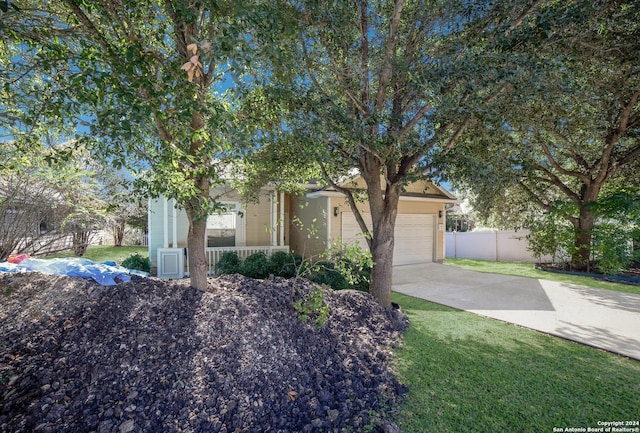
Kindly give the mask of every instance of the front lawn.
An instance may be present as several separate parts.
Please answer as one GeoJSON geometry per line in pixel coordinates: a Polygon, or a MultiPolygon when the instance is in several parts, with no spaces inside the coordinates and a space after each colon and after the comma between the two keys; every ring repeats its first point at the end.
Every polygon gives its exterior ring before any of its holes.
{"type": "Polygon", "coordinates": [[[640,411],[640,363],[626,358],[513,325],[395,293],[393,298],[409,316],[410,325],[397,356],[396,368],[401,381],[409,386],[410,391],[398,415],[398,424],[404,433],[419,432],[552,432],[554,428],[598,428],[598,421],[639,420],[640,411]]]}
{"type": "MultiPolygon", "coordinates": [[[[95,245],[88,248],[84,257],[95,262],[114,261],[119,264],[128,257],[137,253],[144,257],[148,257],[148,247],[142,246],[124,246],[118,247],[110,245],[95,245]]],[[[59,258],[74,257],[73,253],[70,251],[47,256],[46,258],[59,258]]]]}
{"type": "Polygon", "coordinates": [[[555,281],[596,288],[612,290],[629,293],[640,294],[640,286],[608,282],[584,276],[579,276],[542,271],[535,268],[533,263],[519,262],[501,262],[470,259],[457,259],[447,258],[444,263],[450,265],[470,270],[489,273],[510,275],[555,281]]]}

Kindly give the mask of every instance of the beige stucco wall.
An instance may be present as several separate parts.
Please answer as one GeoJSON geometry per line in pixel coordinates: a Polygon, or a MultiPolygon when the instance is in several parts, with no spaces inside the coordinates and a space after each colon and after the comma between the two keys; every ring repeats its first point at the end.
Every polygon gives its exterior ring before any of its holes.
{"type": "Polygon", "coordinates": [[[289,196],[284,193],[284,205],[285,215],[280,216],[280,193],[276,192],[275,196],[276,206],[276,217],[274,221],[271,220],[271,203],[273,191],[265,189],[260,192],[258,196],[258,202],[244,203],[241,196],[227,187],[228,188],[218,188],[212,192],[212,196],[218,196],[218,200],[225,202],[233,202],[238,204],[244,215],[245,225],[246,246],[262,246],[271,245],[272,231],[275,230],[276,236],[276,240],[280,239],[279,228],[279,219],[283,219],[282,225],[285,229],[285,246],[287,243],[287,231],[286,229],[289,224],[287,211],[290,206],[289,201],[289,196]]]}
{"type": "Polygon", "coordinates": [[[246,246],[271,245],[272,229],[277,230],[277,221],[274,221],[274,229],[271,225],[271,191],[263,191],[259,196],[259,202],[246,204],[244,208],[246,235],[246,246]]]}
{"type": "Polygon", "coordinates": [[[328,232],[327,221],[328,198],[324,197],[313,198],[297,197],[292,197],[290,211],[296,217],[292,217],[289,225],[290,241],[290,248],[292,252],[308,257],[320,254],[327,248],[327,236],[328,232]]]}
{"type": "MultiPolygon", "coordinates": [[[[444,198],[449,198],[438,188],[431,182],[424,180],[419,180],[404,187],[402,192],[408,193],[425,194],[441,196],[444,198]]],[[[348,188],[352,188],[366,190],[367,186],[363,178],[359,177],[347,182],[342,185],[348,188]]],[[[386,182],[383,176],[381,176],[381,187],[383,190],[386,186],[386,182]]]]}
{"type": "Polygon", "coordinates": [[[411,193],[415,193],[435,195],[440,195],[445,199],[446,195],[432,183],[424,180],[419,181],[415,182],[408,185],[404,188],[404,192],[411,193]]]}

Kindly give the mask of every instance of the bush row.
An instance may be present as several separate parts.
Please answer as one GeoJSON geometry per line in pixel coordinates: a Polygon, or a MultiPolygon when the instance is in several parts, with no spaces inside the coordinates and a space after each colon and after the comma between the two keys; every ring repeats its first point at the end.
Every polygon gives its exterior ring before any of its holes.
{"type": "Polygon", "coordinates": [[[248,256],[243,262],[235,252],[224,252],[216,265],[216,271],[218,275],[238,273],[251,278],[262,279],[272,275],[286,278],[301,277],[306,278],[319,284],[325,284],[336,290],[354,289],[368,292],[371,268],[368,263],[363,263],[357,260],[353,260],[346,256],[336,255],[332,261],[326,260],[314,262],[305,259],[300,255],[282,252],[273,253],[269,258],[265,253],[259,252],[248,256]]]}

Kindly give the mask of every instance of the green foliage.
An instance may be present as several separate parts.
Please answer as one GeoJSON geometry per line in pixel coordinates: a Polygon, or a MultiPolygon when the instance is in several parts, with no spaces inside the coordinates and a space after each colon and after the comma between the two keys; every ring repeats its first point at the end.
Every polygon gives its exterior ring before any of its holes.
{"type": "MultiPolygon", "coordinates": [[[[633,239],[637,232],[636,226],[625,221],[605,220],[599,220],[594,225],[592,233],[589,256],[595,270],[604,274],[615,274],[627,269],[629,265],[637,259],[638,254],[633,248],[633,239]]],[[[549,255],[554,263],[564,263],[571,264],[571,257],[577,253],[575,239],[575,229],[564,220],[550,213],[531,221],[526,226],[531,230],[527,237],[529,249],[538,260],[543,262],[542,258],[549,255]]]]}
{"type": "MultiPolygon", "coordinates": [[[[638,252],[634,250],[634,239],[638,236],[640,215],[640,198],[636,187],[613,187],[606,188],[602,198],[587,205],[595,220],[591,234],[591,243],[587,246],[590,264],[599,272],[606,274],[616,274],[625,269],[638,258],[638,252]]],[[[586,248],[576,243],[576,229],[567,220],[567,216],[577,213],[575,202],[556,200],[548,212],[529,217],[525,225],[531,231],[527,238],[530,250],[539,261],[542,256],[551,256],[553,261],[572,264],[571,257],[579,254],[579,248],[586,248]]]]}
{"type": "Polygon", "coordinates": [[[241,260],[238,255],[234,252],[224,252],[221,256],[219,260],[215,265],[216,273],[220,275],[227,274],[241,273],[241,260]]]}
{"type": "Polygon", "coordinates": [[[252,278],[261,279],[265,278],[269,276],[269,259],[266,254],[262,252],[258,252],[250,255],[242,262],[240,269],[240,273],[245,276],[252,278]]]}
{"type": "Polygon", "coordinates": [[[124,268],[138,270],[146,272],[150,272],[150,262],[149,258],[136,253],[128,257],[122,261],[121,266],[126,267],[124,268]]]}
{"type": "Polygon", "coordinates": [[[268,266],[269,274],[271,274],[285,278],[292,278],[304,273],[304,261],[302,256],[282,251],[277,251],[270,256],[268,266]]]}
{"type": "Polygon", "coordinates": [[[629,264],[634,260],[632,239],[630,231],[625,229],[618,223],[598,223],[594,229],[592,253],[595,263],[596,270],[604,274],[616,274],[628,268],[629,264]]]}
{"type": "Polygon", "coordinates": [[[329,308],[324,301],[324,292],[320,287],[316,286],[309,292],[309,294],[303,298],[298,300],[294,303],[294,307],[299,314],[299,320],[304,323],[311,320],[315,325],[317,327],[321,327],[325,324],[330,312],[329,308]]]}
{"type": "MultiPolygon", "coordinates": [[[[259,173],[270,172],[275,182],[282,178],[282,173],[301,168],[305,171],[310,160],[319,164],[325,182],[346,195],[352,208],[357,199],[351,188],[343,188],[345,179],[357,168],[364,181],[375,231],[368,242],[375,258],[389,257],[392,253],[388,239],[394,236],[393,218],[403,187],[436,171],[436,161],[448,158],[464,131],[473,125],[477,117],[500,119],[495,113],[506,105],[498,97],[510,90],[509,85],[520,72],[519,60],[525,55],[517,51],[539,35],[529,29],[534,28],[539,10],[549,13],[551,1],[532,8],[528,1],[466,2],[397,2],[381,0],[362,2],[337,1],[324,3],[319,8],[316,0],[303,0],[290,3],[292,16],[303,17],[298,27],[302,33],[283,65],[291,71],[288,77],[275,76],[276,90],[264,93],[281,112],[284,120],[270,123],[279,131],[262,135],[270,139],[260,147],[260,157],[256,162],[267,166],[259,173]],[[382,177],[387,184],[379,184],[382,177]]],[[[384,305],[388,307],[391,288],[386,280],[371,281],[371,293],[384,305]]],[[[392,260],[379,260],[374,266],[384,266],[381,276],[392,273],[392,260]]]]}
{"type": "Polygon", "coordinates": [[[351,289],[365,291],[369,292],[369,286],[371,271],[373,264],[371,253],[365,250],[358,244],[350,245],[338,242],[322,255],[323,260],[315,264],[311,267],[311,274],[309,278],[313,281],[331,286],[334,290],[351,289]]]}
{"type": "Polygon", "coordinates": [[[243,262],[235,252],[224,252],[216,265],[216,273],[220,275],[225,274],[239,273],[247,277],[261,279],[272,275],[285,278],[303,277],[319,284],[328,286],[335,290],[352,289],[367,291],[369,282],[372,263],[370,254],[357,246],[340,245],[322,256],[332,258],[314,262],[299,255],[288,253],[282,251],[276,252],[269,257],[263,252],[251,254],[243,262]]]}
{"type": "MultiPolygon", "coordinates": [[[[282,38],[296,30],[296,25],[283,25],[281,8],[264,2],[236,1],[224,3],[181,0],[161,2],[95,0],[76,2],[41,2],[18,13],[7,12],[0,25],[0,83],[0,119],[11,126],[9,134],[28,142],[33,137],[48,137],[48,130],[62,130],[89,146],[94,154],[117,167],[125,167],[138,174],[135,184],[137,191],[153,197],[161,195],[176,200],[198,230],[202,229],[204,217],[220,207],[215,195],[210,193],[211,186],[221,181],[220,175],[238,155],[244,155],[256,126],[253,117],[243,113],[245,95],[268,74],[263,59],[285,54],[282,38]],[[82,119],[84,128],[76,128],[77,120],[82,119]]],[[[189,258],[192,284],[200,287],[207,282],[203,249],[191,248],[189,258]]],[[[187,241],[190,248],[198,241],[190,235],[187,241]]]]}
{"type": "Polygon", "coordinates": [[[553,216],[552,214],[545,214],[541,218],[533,219],[525,225],[531,231],[526,237],[528,244],[528,248],[536,259],[542,263],[544,256],[550,256],[552,262],[567,262],[570,258],[569,254],[572,248],[573,242],[573,229],[567,222],[553,216]]]}
{"type": "Polygon", "coordinates": [[[216,265],[216,273],[223,274],[239,273],[245,276],[253,278],[265,278],[271,275],[287,278],[291,278],[303,275],[307,265],[302,257],[299,255],[278,251],[268,257],[262,252],[251,254],[243,262],[235,252],[224,252],[216,265]]]}
{"type": "Polygon", "coordinates": [[[555,212],[574,228],[573,266],[584,267],[589,256],[594,256],[590,242],[593,221],[600,217],[610,218],[612,208],[625,205],[623,196],[611,196],[606,204],[602,199],[610,193],[611,185],[626,187],[638,185],[638,174],[640,120],[639,65],[640,47],[637,43],[640,12],[640,2],[625,0],[605,3],[572,1],[541,4],[535,15],[535,26],[523,26],[517,30],[523,37],[524,47],[515,66],[517,73],[511,77],[509,91],[498,97],[502,105],[501,110],[479,116],[465,137],[465,145],[453,151],[445,162],[447,175],[475,192],[474,208],[485,216],[512,227],[523,224],[525,219],[543,212],[555,212]],[[571,203],[559,212],[558,202],[571,203]]]}
{"type": "Polygon", "coordinates": [[[314,264],[308,278],[313,281],[319,284],[323,284],[328,286],[335,290],[343,290],[349,288],[349,284],[344,274],[340,270],[336,269],[336,264],[332,262],[321,261],[314,264]]]}

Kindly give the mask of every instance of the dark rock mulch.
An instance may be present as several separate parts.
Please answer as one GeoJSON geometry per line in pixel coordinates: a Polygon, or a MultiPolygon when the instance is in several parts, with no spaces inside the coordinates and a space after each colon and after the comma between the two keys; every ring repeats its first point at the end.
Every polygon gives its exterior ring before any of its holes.
{"type": "Polygon", "coordinates": [[[547,263],[539,263],[534,266],[540,270],[548,272],[556,273],[579,276],[584,276],[600,280],[631,285],[640,285],[640,268],[630,268],[627,272],[623,272],[617,275],[613,275],[591,272],[574,271],[563,265],[547,263]]]}
{"type": "Polygon", "coordinates": [[[368,294],[351,291],[324,293],[332,314],[323,328],[300,322],[293,303],[310,292],[311,284],[303,280],[273,279],[258,281],[236,275],[211,279],[207,293],[191,289],[187,283],[138,278],[114,287],[103,287],[93,282],[69,277],[29,273],[0,275],[0,432],[78,432],[116,433],[143,432],[294,432],[383,430],[393,425],[382,419],[407,390],[389,371],[390,352],[407,320],[400,311],[384,311],[368,294]]]}

